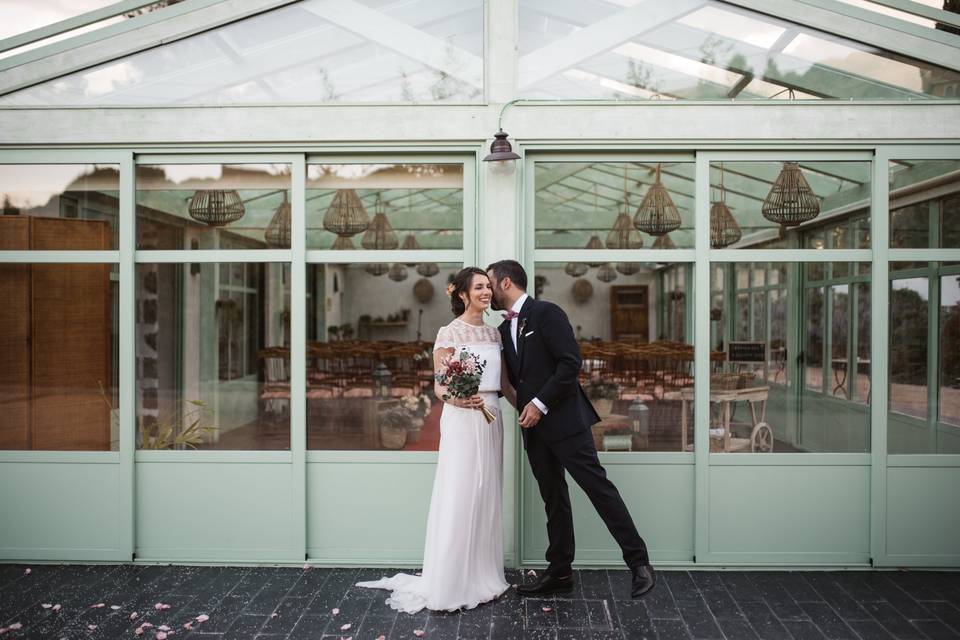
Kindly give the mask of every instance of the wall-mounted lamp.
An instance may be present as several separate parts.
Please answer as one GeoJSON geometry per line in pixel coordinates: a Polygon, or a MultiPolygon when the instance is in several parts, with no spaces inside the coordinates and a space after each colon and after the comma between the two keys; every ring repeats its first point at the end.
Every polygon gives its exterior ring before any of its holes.
{"type": "Polygon", "coordinates": [[[492,163],[490,167],[491,173],[502,176],[508,176],[513,174],[516,168],[515,161],[521,157],[512,151],[512,147],[508,139],[508,134],[501,129],[495,135],[490,149],[491,153],[484,158],[483,161],[492,163]]]}

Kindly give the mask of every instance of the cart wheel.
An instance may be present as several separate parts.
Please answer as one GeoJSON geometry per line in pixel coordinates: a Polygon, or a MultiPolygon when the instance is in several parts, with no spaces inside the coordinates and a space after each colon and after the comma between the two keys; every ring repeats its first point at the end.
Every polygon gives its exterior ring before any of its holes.
{"type": "Polygon", "coordinates": [[[773,439],[772,430],[766,422],[760,422],[753,428],[750,439],[751,443],[751,451],[767,453],[773,451],[773,439]]]}

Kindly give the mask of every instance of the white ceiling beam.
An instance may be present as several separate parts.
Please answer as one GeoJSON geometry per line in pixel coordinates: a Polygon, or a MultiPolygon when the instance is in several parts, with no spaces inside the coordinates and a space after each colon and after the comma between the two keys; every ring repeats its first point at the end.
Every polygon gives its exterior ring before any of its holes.
{"type": "Polygon", "coordinates": [[[344,29],[435,69],[476,87],[483,87],[483,62],[481,58],[432,36],[418,29],[378,11],[369,8],[353,0],[327,0],[323,2],[304,3],[303,8],[344,29]]]}
{"type": "Polygon", "coordinates": [[[960,47],[960,36],[948,32],[935,29],[886,14],[845,3],[839,3],[835,0],[796,0],[799,2],[831,11],[835,11],[854,18],[858,20],[926,39],[931,40],[954,47],[960,47]]]}
{"type": "Polygon", "coordinates": [[[850,9],[856,9],[840,3],[831,3],[831,10],[796,0],[721,0],[725,3],[787,20],[859,42],[942,66],[949,69],[960,71],[960,54],[957,47],[885,26],[874,21],[870,22],[854,17],[850,9]]]}
{"type": "Polygon", "coordinates": [[[933,7],[914,0],[869,0],[871,3],[905,12],[917,16],[925,18],[956,27],[960,27],[960,14],[954,13],[933,7]]]}
{"type": "Polygon", "coordinates": [[[705,0],[676,0],[669,3],[648,0],[630,8],[619,11],[523,56],[519,62],[519,86],[523,89],[572,67],[583,61],[605,52],[633,38],[637,35],[674,20],[707,4],[705,0]]]}

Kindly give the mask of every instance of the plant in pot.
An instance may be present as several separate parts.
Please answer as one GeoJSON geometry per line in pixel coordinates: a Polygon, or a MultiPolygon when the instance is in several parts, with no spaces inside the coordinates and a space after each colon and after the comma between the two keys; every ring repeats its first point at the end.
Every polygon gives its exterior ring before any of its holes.
{"type": "Polygon", "coordinates": [[[431,403],[427,395],[421,394],[419,395],[409,395],[404,397],[402,401],[402,407],[410,415],[410,423],[407,433],[407,442],[412,443],[419,442],[421,430],[426,416],[429,412],[431,403]]]}
{"type": "Polygon", "coordinates": [[[338,339],[340,334],[340,326],[333,325],[335,326],[330,326],[327,330],[329,337],[329,341],[333,341],[338,339]]]}
{"type": "Polygon", "coordinates": [[[382,446],[387,449],[401,449],[405,446],[411,422],[410,414],[402,407],[394,407],[380,413],[378,417],[381,443],[382,446]]]}
{"type": "Polygon", "coordinates": [[[354,334],[354,330],[352,324],[348,323],[340,325],[340,334],[343,340],[350,340],[354,334]]]}
{"type": "Polygon", "coordinates": [[[591,402],[601,417],[611,415],[614,400],[619,399],[620,390],[619,385],[613,382],[599,380],[590,382],[587,386],[585,390],[591,402]]]}

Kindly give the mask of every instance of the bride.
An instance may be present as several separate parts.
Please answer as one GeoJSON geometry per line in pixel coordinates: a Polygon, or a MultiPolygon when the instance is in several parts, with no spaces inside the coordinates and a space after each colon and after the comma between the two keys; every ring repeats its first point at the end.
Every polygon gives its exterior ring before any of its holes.
{"type": "MultiPolygon", "coordinates": [[[[455,319],[439,330],[434,346],[434,367],[438,371],[442,358],[465,349],[486,361],[478,394],[468,399],[449,398],[442,408],[439,453],[427,523],[422,575],[399,574],[375,581],[356,583],[361,587],[389,589],[392,593],[385,602],[394,609],[412,614],[424,608],[449,611],[474,608],[503,594],[511,586],[504,580],[501,511],[503,425],[498,403],[499,391],[515,406],[515,395],[502,362],[500,331],[483,323],[483,312],[490,307],[493,289],[485,271],[470,266],[458,272],[448,290],[455,319]],[[496,416],[489,424],[481,411],[484,405],[496,416]]],[[[441,399],[447,390],[435,383],[436,396],[441,399]]]]}

